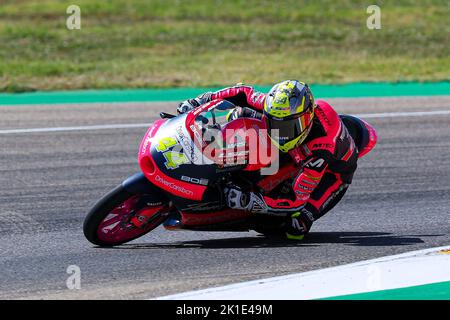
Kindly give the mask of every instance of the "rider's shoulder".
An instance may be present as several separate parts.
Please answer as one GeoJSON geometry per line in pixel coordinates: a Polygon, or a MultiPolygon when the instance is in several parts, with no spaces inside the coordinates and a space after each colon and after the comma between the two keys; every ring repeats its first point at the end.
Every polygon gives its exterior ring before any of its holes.
{"type": "Polygon", "coordinates": [[[336,111],[332,108],[330,104],[323,100],[316,100],[316,107],[314,112],[315,116],[321,123],[325,130],[329,133],[333,134],[333,132],[339,131],[340,127],[340,120],[339,116],[336,111]]]}
{"type": "Polygon", "coordinates": [[[324,100],[316,100],[316,107],[314,112],[316,120],[314,120],[320,122],[320,126],[315,127],[311,133],[312,136],[307,140],[306,144],[310,151],[314,153],[322,153],[324,152],[332,154],[335,148],[336,142],[335,138],[338,133],[340,129],[340,122],[339,117],[335,110],[324,100]]]}
{"type": "Polygon", "coordinates": [[[321,118],[327,117],[328,118],[337,118],[338,116],[337,112],[334,109],[329,103],[323,100],[319,99],[320,100],[316,100],[316,102],[315,115],[321,118]]]}

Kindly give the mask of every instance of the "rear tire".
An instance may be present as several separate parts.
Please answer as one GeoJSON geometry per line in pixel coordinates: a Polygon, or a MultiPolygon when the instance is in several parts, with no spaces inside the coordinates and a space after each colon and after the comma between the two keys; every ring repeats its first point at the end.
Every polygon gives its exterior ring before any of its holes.
{"type": "MultiPolygon", "coordinates": [[[[103,239],[99,230],[103,223],[113,210],[120,207],[129,200],[135,198],[139,199],[140,194],[128,192],[121,184],[109,192],[99,200],[89,212],[84,221],[83,230],[84,234],[88,241],[99,246],[113,246],[122,244],[131,241],[144,235],[154,229],[162,223],[164,222],[168,214],[168,207],[162,204],[158,207],[162,208],[152,216],[151,223],[142,228],[138,228],[130,224],[128,226],[130,231],[127,236],[127,231],[123,231],[123,236],[116,239],[112,238],[107,240],[103,239]]],[[[162,199],[155,199],[150,195],[142,194],[142,197],[149,197],[155,200],[151,202],[161,202],[162,199]]],[[[123,215],[124,219],[130,220],[133,215],[132,211],[129,215],[123,215]]],[[[125,227],[126,221],[120,221],[119,224],[123,224],[125,227]]]]}

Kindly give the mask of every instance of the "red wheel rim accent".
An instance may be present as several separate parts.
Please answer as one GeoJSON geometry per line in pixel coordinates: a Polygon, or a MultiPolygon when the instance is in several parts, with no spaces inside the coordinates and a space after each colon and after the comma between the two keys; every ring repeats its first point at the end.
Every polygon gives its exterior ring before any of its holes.
{"type": "Polygon", "coordinates": [[[160,224],[164,219],[164,215],[160,213],[163,207],[164,206],[148,207],[141,208],[137,213],[135,210],[136,205],[142,195],[136,195],[131,197],[115,207],[103,220],[98,227],[97,232],[98,239],[106,243],[112,243],[125,242],[143,235],[160,224]],[[145,211],[149,222],[140,227],[136,227],[130,220],[144,210],[145,211]],[[149,216],[149,210],[151,210],[152,215],[149,216]]]}

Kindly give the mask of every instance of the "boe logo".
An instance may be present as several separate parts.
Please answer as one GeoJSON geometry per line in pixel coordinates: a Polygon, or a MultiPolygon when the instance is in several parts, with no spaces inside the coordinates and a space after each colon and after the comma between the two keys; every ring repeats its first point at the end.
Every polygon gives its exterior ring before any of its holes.
{"type": "Polygon", "coordinates": [[[66,22],[67,29],[72,30],[76,30],[74,29],[80,30],[81,28],[81,10],[79,6],[75,5],[69,5],[71,6],[67,7],[66,13],[70,15],[67,19],[66,22]]]}
{"type": "Polygon", "coordinates": [[[66,273],[71,275],[67,278],[66,283],[66,285],[69,290],[77,290],[81,289],[81,270],[79,266],[75,265],[69,265],[67,268],[66,273]]]}

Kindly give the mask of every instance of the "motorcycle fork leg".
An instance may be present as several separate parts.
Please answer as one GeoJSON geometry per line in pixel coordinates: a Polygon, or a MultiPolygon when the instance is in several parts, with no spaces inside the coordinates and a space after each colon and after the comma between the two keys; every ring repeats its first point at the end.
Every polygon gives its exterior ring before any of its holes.
{"type": "Polygon", "coordinates": [[[157,206],[153,207],[147,207],[141,210],[131,219],[131,223],[135,226],[139,228],[141,228],[149,223],[150,223],[164,214],[168,215],[168,207],[166,206],[157,206]],[[166,208],[166,210],[163,209],[166,208]]]}

